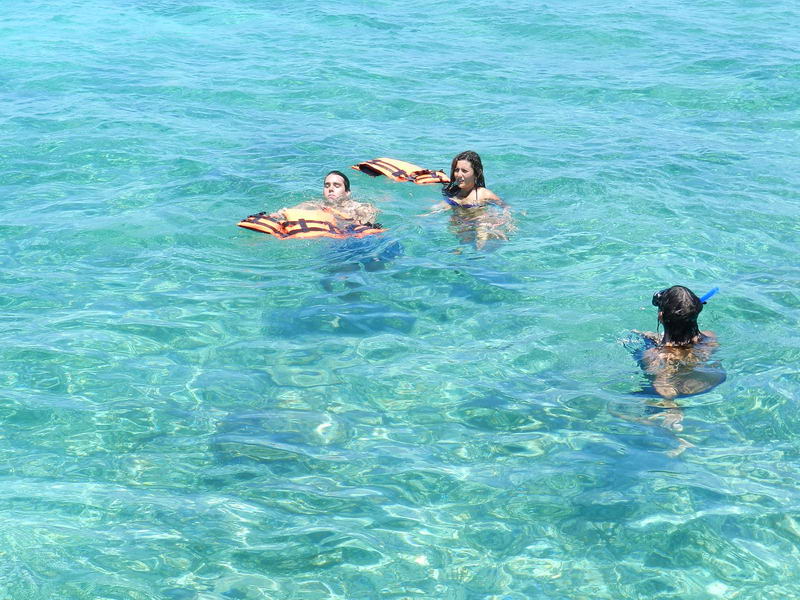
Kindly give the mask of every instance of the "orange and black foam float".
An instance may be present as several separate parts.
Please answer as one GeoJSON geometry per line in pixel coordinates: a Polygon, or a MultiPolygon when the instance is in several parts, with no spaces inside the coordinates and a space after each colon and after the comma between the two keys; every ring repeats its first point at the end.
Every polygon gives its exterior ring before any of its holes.
{"type": "Polygon", "coordinates": [[[423,168],[414,164],[396,159],[386,158],[377,158],[370,160],[364,161],[350,167],[368,175],[375,177],[383,175],[394,181],[401,182],[407,181],[422,185],[441,183],[448,183],[450,180],[446,173],[440,170],[436,171],[423,168]]]}
{"type": "Polygon", "coordinates": [[[357,238],[380,233],[386,230],[378,224],[350,224],[344,227],[338,225],[335,216],[330,209],[323,209],[315,210],[283,209],[282,214],[285,219],[279,220],[264,212],[249,216],[238,223],[238,226],[274,236],[279,239],[299,239],[323,237],[340,239],[353,237],[357,238]]]}

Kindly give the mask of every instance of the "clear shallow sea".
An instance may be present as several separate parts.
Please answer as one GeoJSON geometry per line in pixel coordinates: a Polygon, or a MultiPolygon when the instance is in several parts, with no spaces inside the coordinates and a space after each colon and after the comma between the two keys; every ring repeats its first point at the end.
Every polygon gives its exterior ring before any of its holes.
{"type": "Polygon", "coordinates": [[[0,599],[477,599],[800,598],[800,378],[798,368],[800,145],[800,10],[794,2],[561,3],[313,2],[90,0],[67,2],[5,0],[0,23],[0,259],[2,266],[0,442],[0,599]],[[509,242],[480,251],[458,242],[443,215],[420,217],[437,199],[437,190],[351,174],[356,198],[378,204],[390,232],[365,253],[328,242],[280,242],[234,226],[242,216],[316,197],[325,172],[378,156],[394,156],[439,169],[464,148],[482,154],[489,187],[512,205],[519,229],[509,242]],[[623,342],[631,329],[655,329],[651,293],[676,282],[702,292],[721,286],[699,321],[719,335],[728,380],[709,393],[686,399],[685,438],[696,446],[674,459],[675,436],[619,417],[644,415],[643,378],[623,342]]]}

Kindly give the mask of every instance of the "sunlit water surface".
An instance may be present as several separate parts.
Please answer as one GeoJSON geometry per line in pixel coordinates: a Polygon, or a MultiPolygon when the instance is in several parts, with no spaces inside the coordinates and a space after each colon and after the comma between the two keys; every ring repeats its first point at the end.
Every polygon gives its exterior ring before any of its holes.
{"type": "Polygon", "coordinates": [[[3,266],[0,434],[0,597],[14,599],[479,599],[800,598],[800,533],[798,377],[800,122],[800,9],[787,0],[766,4],[743,0],[633,5],[587,2],[346,2],[328,6],[313,2],[90,0],[67,2],[6,0],[0,30],[0,258],[3,266]],[[388,233],[352,247],[329,241],[283,242],[234,226],[241,217],[319,196],[323,174],[375,156],[392,156],[440,169],[465,148],[482,154],[489,187],[513,206],[518,232],[479,251],[452,235],[446,213],[422,217],[437,200],[437,189],[352,175],[355,197],[377,204],[388,233]],[[626,345],[631,329],[656,329],[651,293],[674,283],[702,292],[720,285],[699,321],[717,333],[728,381],[706,394],[685,399],[684,438],[695,446],[674,458],[675,435],[635,420],[646,416],[643,378],[626,345]]]}

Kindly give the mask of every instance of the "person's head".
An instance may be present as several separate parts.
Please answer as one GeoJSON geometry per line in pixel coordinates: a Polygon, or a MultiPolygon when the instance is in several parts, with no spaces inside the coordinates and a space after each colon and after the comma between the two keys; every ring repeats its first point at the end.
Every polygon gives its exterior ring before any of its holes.
{"type": "Polygon", "coordinates": [[[473,187],[485,187],[484,173],[482,163],[478,154],[473,151],[463,151],[452,159],[450,177],[451,182],[458,183],[458,187],[462,190],[471,191],[473,187]]]}
{"type": "Polygon", "coordinates": [[[703,307],[703,302],[689,289],[683,286],[673,286],[655,293],[651,303],[659,309],[658,319],[664,325],[665,335],[670,341],[677,343],[690,343],[698,334],[697,318],[703,307]]]}
{"type": "Polygon", "coordinates": [[[347,176],[337,170],[333,170],[327,174],[324,180],[323,195],[327,201],[336,202],[349,198],[350,188],[350,182],[347,176]]]}

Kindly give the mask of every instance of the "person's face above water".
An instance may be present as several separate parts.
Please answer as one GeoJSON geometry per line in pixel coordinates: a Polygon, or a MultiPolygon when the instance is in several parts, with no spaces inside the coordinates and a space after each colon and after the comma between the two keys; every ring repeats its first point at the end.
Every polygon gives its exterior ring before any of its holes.
{"type": "Polygon", "coordinates": [[[323,196],[330,202],[336,202],[349,198],[349,193],[346,189],[344,180],[341,176],[334,174],[329,174],[324,181],[323,196]]]}
{"type": "Polygon", "coordinates": [[[471,163],[467,160],[458,160],[453,173],[455,182],[457,183],[461,191],[469,191],[473,189],[475,185],[475,173],[471,163]]]}

